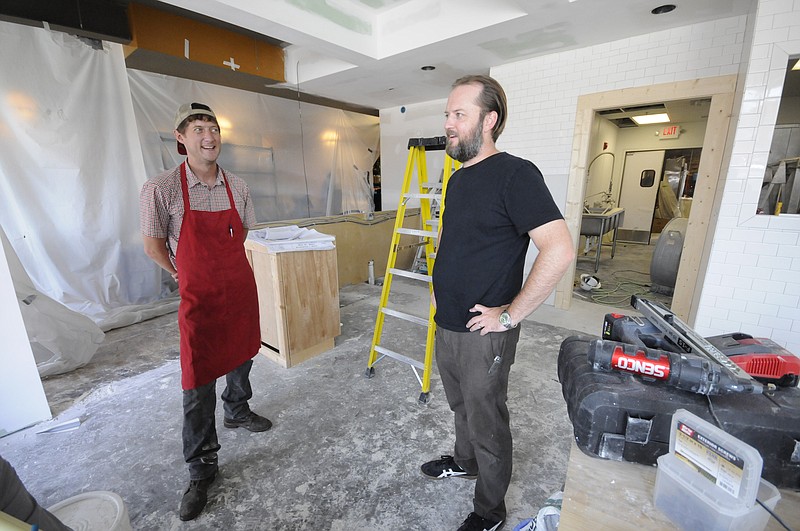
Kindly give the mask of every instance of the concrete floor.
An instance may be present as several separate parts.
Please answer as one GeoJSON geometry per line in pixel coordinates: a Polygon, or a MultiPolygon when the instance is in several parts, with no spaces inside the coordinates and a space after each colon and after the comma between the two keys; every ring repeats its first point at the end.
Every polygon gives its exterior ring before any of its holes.
{"type": "MultiPolygon", "coordinates": [[[[124,499],[134,529],[407,530],[455,529],[471,510],[474,482],[463,480],[428,481],[418,470],[422,462],[453,451],[452,419],[435,366],[431,378],[431,403],[419,404],[420,386],[410,367],[388,358],[378,362],[373,379],[364,378],[381,287],[365,285],[343,287],[340,296],[342,331],[334,349],[287,370],[258,355],[251,376],[254,392],[251,408],[275,422],[272,431],[259,434],[222,428],[222,407],[217,408],[221,471],[205,511],[195,522],[179,522],[177,511],[188,477],[181,454],[181,400],[176,313],[106,333],[104,344],[87,367],[43,381],[55,420],[0,438],[0,454],[14,465],[21,479],[44,507],[83,492],[108,489],[124,499]],[[75,418],[80,419],[79,429],[55,434],[37,433],[44,428],[75,418]]],[[[509,400],[515,444],[514,476],[506,499],[509,510],[508,529],[536,514],[550,494],[562,489],[572,433],[556,372],[557,351],[564,338],[579,332],[599,335],[607,307],[576,299],[568,312],[544,306],[523,323],[516,363],[512,369],[509,400]]],[[[421,359],[426,335],[421,326],[387,319],[382,344],[421,359]]],[[[425,316],[427,287],[395,277],[390,302],[393,308],[425,316]]]]}
{"type": "MultiPolygon", "coordinates": [[[[588,253],[583,253],[583,246],[579,250],[574,279],[573,301],[580,300],[602,305],[621,308],[628,312],[631,312],[630,301],[631,295],[635,294],[670,307],[672,299],[671,295],[650,291],[651,285],[650,271],[652,258],[658,242],[658,234],[654,234],[649,244],[617,242],[615,256],[611,258],[611,246],[603,245],[598,271],[594,271],[596,251],[591,249],[588,253]],[[588,292],[579,288],[581,274],[595,275],[601,282],[601,288],[588,292]]],[[[666,276],[670,265],[674,266],[673,274],[677,273],[677,264],[662,264],[661,277],[666,276]]]]}

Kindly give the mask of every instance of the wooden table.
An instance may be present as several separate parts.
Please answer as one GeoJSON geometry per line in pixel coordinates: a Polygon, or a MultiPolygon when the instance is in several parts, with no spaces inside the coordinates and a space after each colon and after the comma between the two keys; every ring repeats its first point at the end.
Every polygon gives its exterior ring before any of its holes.
{"type": "MultiPolygon", "coordinates": [[[[586,455],[572,442],[558,531],[616,530],[673,530],[677,528],[652,504],[657,467],[633,463],[606,460],[586,455]]],[[[781,499],[774,510],[791,529],[800,530],[800,492],[781,489],[781,499]]],[[[771,517],[766,529],[778,531],[784,529],[771,517]]]]}
{"type": "Polygon", "coordinates": [[[624,209],[618,207],[599,213],[582,213],[580,235],[590,237],[595,236],[598,238],[594,272],[598,272],[603,237],[606,233],[613,231],[611,247],[611,257],[614,257],[617,239],[618,228],[622,224],[624,217],[624,209]]]}

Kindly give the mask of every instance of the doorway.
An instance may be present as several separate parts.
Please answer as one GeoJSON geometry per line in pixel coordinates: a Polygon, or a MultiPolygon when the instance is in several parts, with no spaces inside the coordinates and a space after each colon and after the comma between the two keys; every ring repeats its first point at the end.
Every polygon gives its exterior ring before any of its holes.
{"type": "MultiPolygon", "coordinates": [[[[582,235],[575,273],[573,297],[578,300],[618,307],[627,307],[632,295],[644,297],[670,307],[693,195],[702,147],[636,151],[625,151],[618,196],[609,198],[610,205],[623,211],[625,216],[619,224],[616,244],[612,250],[608,247],[612,241],[611,234],[607,234],[602,255],[602,265],[599,269],[596,248],[589,254],[587,250],[596,238],[582,235]],[[600,285],[588,291],[581,278],[587,274],[594,276],[600,285]]],[[[691,127],[697,129],[696,136],[704,135],[706,122],[692,122],[691,127]]],[[[590,192],[584,201],[590,213],[597,210],[593,205],[594,196],[590,192]]],[[[598,185],[590,182],[586,189],[593,190],[598,185]]],[[[601,173],[601,184],[605,174],[601,173]]]]}
{"type": "MultiPolygon", "coordinates": [[[[578,248],[581,218],[584,208],[584,196],[586,188],[587,166],[599,149],[590,149],[597,140],[593,135],[597,128],[597,113],[613,107],[656,104],[663,100],[710,98],[710,106],[703,144],[704,155],[698,169],[698,181],[704,185],[696,187],[671,308],[680,317],[690,323],[696,312],[710,252],[710,243],[705,237],[715,229],[714,205],[720,203],[717,191],[725,153],[736,80],[736,76],[731,75],[598,93],[579,97],[565,212],[565,218],[578,248]]],[[[567,310],[571,304],[575,263],[556,288],[555,307],[567,310]]]]}

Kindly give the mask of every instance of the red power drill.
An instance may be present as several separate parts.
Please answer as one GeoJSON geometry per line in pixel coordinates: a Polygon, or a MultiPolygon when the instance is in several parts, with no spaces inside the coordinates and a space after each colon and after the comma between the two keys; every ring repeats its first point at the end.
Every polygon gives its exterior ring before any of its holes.
{"type": "Polygon", "coordinates": [[[706,358],[601,339],[595,339],[589,343],[588,360],[595,370],[609,372],[617,370],[635,374],[648,381],[660,381],[667,385],[680,389],[706,395],[747,392],[741,381],[729,375],[718,366],[706,358]]]}

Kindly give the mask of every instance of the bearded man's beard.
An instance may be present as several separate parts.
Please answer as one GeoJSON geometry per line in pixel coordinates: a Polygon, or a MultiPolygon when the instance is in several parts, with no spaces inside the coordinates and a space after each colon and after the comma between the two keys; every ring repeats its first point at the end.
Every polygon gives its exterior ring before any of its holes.
{"type": "Polygon", "coordinates": [[[448,142],[446,146],[446,153],[452,158],[462,163],[472,159],[478,155],[483,145],[482,129],[480,126],[483,120],[479,120],[472,132],[465,138],[458,138],[458,144],[454,145],[448,142]]]}

